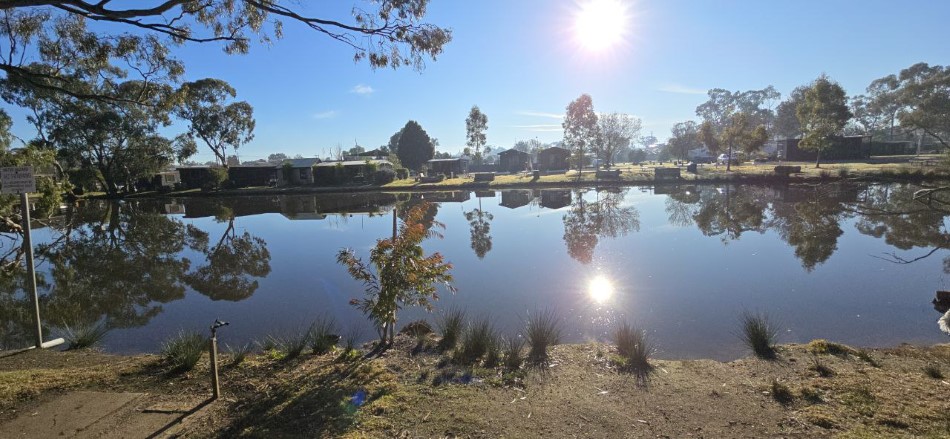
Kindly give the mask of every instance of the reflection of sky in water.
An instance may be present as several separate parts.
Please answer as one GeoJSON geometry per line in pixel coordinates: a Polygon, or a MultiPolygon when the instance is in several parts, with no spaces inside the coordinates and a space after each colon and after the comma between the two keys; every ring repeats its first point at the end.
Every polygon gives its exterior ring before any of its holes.
{"type": "MultiPolygon", "coordinates": [[[[614,325],[622,319],[644,327],[659,347],[659,357],[695,357],[732,358],[745,353],[736,336],[738,314],[743,310],[766,311],[783,327],[780,342],[803,342],[817,337],[858,345],[890,345],[906,341],[928,343],[946,341],[934,323],[939,316],[930,305],[934,290],[945,287],[941,254],[904,266],[873,257],[892,253],[913,258],[929,249],[898,250],[877,238],[857,232],[855,217],[840,220],[841,233],[831,256],[807,272],[777,226],[742,232],[737,240],[705,235],[697,226],[672,224],[669,197],[634,188],[619,196],[615,209],[633,209],[636,228],[613,236],[597,236],[586,264],[570,257],[565,239],[565,216],[574,212],[580,198],[572,192],[573,205],[552,209],[540,206],[537,199],[513,209],[502,205],[502,195],[441,204],[436,219],[445,224],[444,239],[425,242],[426,251],[440,251],[452,264],[458,295],[442,294],[438,307],[464,307],[471,316],[490,315],[504,333],[515,333],[534,309],[555,308],[567,321],[570,342],[606,341],[614,325]],[[480,200],[482,209],[490,214],[490,250],[480,260],[472,250],[472,229],[464,214],[478,208],[480,200]]],[[[364,317],[347,303],[362,293],[360,288],[335,261],[337,250],[350,246],[365,260],[375,240],[392,234],[392,216],[360,215],[291,220],[277,212],[237,217],[233,223],[238,234],[247,232],[266,241],[272,270],[252,296],[240,302],[214,301],[188,288],[184,299],[162,304],[163,311],[142,327],[112,331],[107,338],[106,349],[123,352],[157,349],[162,340],[183,327],[204,330],[216,317],[233,323],[218,334],[222,345],[236,345],[268,334],[301,329],[321,315],[335,316],[343,332],[361,330],[367,339],[375,334],[364,317]]],[[[209,218],[173,218],[206,231],[214,242],[228,225],[209,218]]],[[[585,214],[610,212],[593,208],[610,196],[589,191],[584,194],[585,214]]],[[[399,322],[434,317],[419,310],[403,310],[399,322]]],[[[182,254],[195,262],[201,257],[186,249],[182,254]]],[[[714,190],[711,196],[726,197],[728,192],[714,190]]],[[[716,222],[732,218],[717,216],[716,222]]]]}

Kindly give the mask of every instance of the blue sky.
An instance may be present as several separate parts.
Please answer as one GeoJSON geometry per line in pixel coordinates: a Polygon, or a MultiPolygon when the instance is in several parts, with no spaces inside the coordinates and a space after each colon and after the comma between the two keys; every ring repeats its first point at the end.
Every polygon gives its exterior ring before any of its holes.
{"type": "MultiPolygon", "coordinates": [[[[479,105],[488,118],[487,144],[508,148],[519,139],[561,140],[560,118],[567,104],[584,92],[591,95],[597,112],[625,112],[642,118],[644,131],[665,140],[673,123],[696,118],[694,108],[705,100],[704,91],[716,87],[734,90],[760,89],[771,84],[784,94],[826,72],[851,94],[859,94],[873,80],[919,62],[950,65],[950,45],[946,44],[945,23],[950,16],[950,2],[909,0],[900,2],[864,0],[734,1],[639,0],[625,1],[629,14],[623,42],[604,53],[594,53],[578,44],[572,27],[583,0],[486,0],[474,2],[431,0],[426,21],[453,29],[453,40],[436,61],[429,61],[421,73],[406,68],[373,70],[365,63],[353,63],[351,49],[295,23],[286,22],[284,38],[269,46],[257,46],[246,56],[227,56],[216,45],[190,46],[176,49],[176,54],[186,63],[188,80],[214,76],[230,82],[254,108],[257,124],[254,140],[239,150],[242,161],[263,158],[273,152],[321,157],[338,144],[347,149],[357,143],[369,149],[387,143],[390,136],[412,118],[440,142],[440,151],[459,152],[465,145],[465,119],[472,105],[479,105]]],[[[354,2],[303,1],[314,15],[344,14],[354,2]]],[[[31,135],[24,122],[18,121],[15,132],[31,135]]],[[[196,160],[211,160],[211,154],[203,149],[196,160]]]]}

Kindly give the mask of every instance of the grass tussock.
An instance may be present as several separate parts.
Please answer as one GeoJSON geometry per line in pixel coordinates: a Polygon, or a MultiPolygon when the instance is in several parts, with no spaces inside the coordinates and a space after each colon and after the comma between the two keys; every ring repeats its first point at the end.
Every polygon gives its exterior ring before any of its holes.
{"type": "Polygon", "coordinates": [[[320,318],[312,324],[309,330],[309,345],[315,355],[319,355],[326,354],[336,347],[340,337],[337,333],[337,326],[335,321],[331,318],[320,318]]]}
{"type": "Polygon", "coordinates": [[[794,396],[792,392],[787,385],[784,384],[773,378],[770,388],[770,393],[773,399],[783,405],[788,405],[794,401],[794,396]]]}
{"type": "Polygon", "coordinates": [[[234,347],[227,345],[225,346],[229,356],[229,366],[235,367],[243,363],[252,352],[253,348],[252,344],[247,343],[234,347]]]}
{"type": "Polygon", "coordinates": [[[206,348],[207,343],[207,339],[197,332],[191,331],[181,331],[163,344],[161,351],[161,355],[170,367],[170,372],[175,373],[182,373],[192,370],[197,364],[206,348]]]}
{"type": "Polygon", "coordinates": [[[285,335],[277,339],[278,348],[283,355],[283,359],[289,360],[299,357],[310,343],[310,331],[309,330],[298,330],[285,335]]]}
{"type": "Polygon", "coordinates": [[[457,363],[470,365],[476,363],[489,352],[490,348],[496,350],[497,355],[497,347],[492,345],[498,345],[498,336],[491,322],[488,318],[484,318],[472,323],[466,330],[463,336],[459,347],[455,354],[454,359],[457,363]]]}
{"type": "Polygon", "coordinates": [[[64,339],[66,340],[67,350],[75,350],[91,348],[101,343],[105,336],[111,329],[103,322],[92,324],[87,323],[72,327],[64,324],[64,339]]]}
{"type": "Polygon", "coordinates": [[[944,375],[941,369],[938,365],[934,364],[929,364],[924,367],[924,374],[930,378],[935,379],[943,379],[944,375]]]}
{"type": "Polygon", "coordinates": [[[617,348],[619,354],[624,360],[627,369],[638,373],[647,373],[653,368],[649,363],[649,359],[655,350],[645,331],[624,321],[616,329],[613,334],[613,341],[617,348]]]}
{"type": "Polygon", "coordinates": [[[774,347],[777,337],[778,330],[775,324],[771,322],[767,314],[763,313],[755,313],[746,311],[741,314],[740,318],[741,332],[740,334],[743,341],[753,352],[758,357],[764,359],[774,359],[777,355],[774,347]]]}
{"type": "Polygon", "coordinates": [[[511,336],[506,338],[504,342],[505,348],[503,363],[504,368],[510,371],[519,370],[525,359],[523,353],[526,340],[519,336],[511,336]]]}
{"type": "Polygon", "coordinates": [[[529,349],[528,360],[536,364],[540,364],[548,361],[548,349],[552,346],[559,344],[561,342],[563,331],[563,322],[560,316],[556,311],[550,310],[545,310],[541,311],[537,311],[532,315],[528,319],[525,326],[525,336],[529,349]]]}
{"type": "Polygon", "coordinates": [[[461,338],[466,319],[465,312],[458,308],[452,308],[443,313],[437,320],[437,325],[441,334],[441,339],[438,344],[438,349],[444,352],[453,349],[461,338]]]}
{"type": "Polygon", "coordinates": [[[854,352],[851,348],[845,345],[828,341],[824,339],[815,339],[808,343],[806,348],[808,352],[818,355],[828,354],[838,356],[843,356],[848,355],[854,352]]]}
{"type": "Polygon", "coordinates": [[[810,369],[815,372],[821,377],[830,377],[834,375],[834,371],[824,363],[821,359],[817,354],[813,354],[812,359],[813,363],[810,369]]]}

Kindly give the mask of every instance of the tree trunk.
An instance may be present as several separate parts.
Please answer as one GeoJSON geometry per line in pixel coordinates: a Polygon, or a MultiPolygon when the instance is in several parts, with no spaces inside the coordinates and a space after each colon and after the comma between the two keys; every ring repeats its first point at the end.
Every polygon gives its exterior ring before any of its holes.
{"type": "Polygon", "coordinates": [[[733,148],[732,144],[730,144],[728,149],[727,160],[727,172],[731,172],[731,164],[733,153],[733,148]]]}
{"type": "Polygon", "coordinates": [[[816,163],[815,168],[820,168],[820,155],[821,149],[817,149],[816,152],[816,163]]]}

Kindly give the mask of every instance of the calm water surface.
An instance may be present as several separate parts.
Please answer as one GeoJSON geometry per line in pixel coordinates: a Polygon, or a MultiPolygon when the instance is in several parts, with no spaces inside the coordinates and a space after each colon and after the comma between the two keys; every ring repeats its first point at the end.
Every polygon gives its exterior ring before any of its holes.
{"type": "MultiPolygon", "coordinates": [[[[114,328],[105,338],[104,349],[120,353],[157,351],[162,341],[183,328],[205,330],[216,317],[233,323],[221,331],[221,343],[235,345],[304,328],[318,316],[333,316],[345,332],[358,332],[368,339],[376,334],[363,316],[347,303],[362,294],[360,287],[335,260],[337,251],[348,246],[365,259],[376,240],[392,234],[394,207],[402,211],[424,200],[434,202],[429,214],[445,225],[444,238],[426,241],[426,250],[441,252],[452,264],[458,294],[443,293],[437,307],[462,307],[472,316],[490,316],[504,332],[515,333],[531,310],[554,308],[566,319],[571,342],[606,340],[610,327],[624,318],[648,329],[664,358],[733,358],[745,354],[737,333],[737,316],[745,310],[766,312],[781,324],[781,342],[802,342],[821,337],[861,346],[946,342],[935,322],[939,315],[931,303],[936,289],[947,289],[947,216],[911,199],[918,187],[904,185],[768,187],[693,186],[611,189],[285,196],[83,203],[35,231],[46,330],[56,336],[68,326],[100,321],[114,328]]],[[[23,274],[15,271],[0,278],[0,344],[8,349],[31,344],[29,304],[22,290],[23,274]]],[[[411,308],[400,315],[400,323],[435,316],[411,308]]],[[[4,255],[18,244],[4,241],[0,249],[4,255]]]]}

